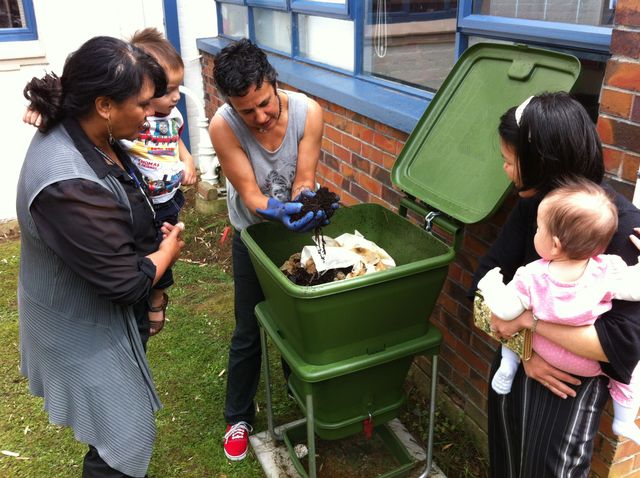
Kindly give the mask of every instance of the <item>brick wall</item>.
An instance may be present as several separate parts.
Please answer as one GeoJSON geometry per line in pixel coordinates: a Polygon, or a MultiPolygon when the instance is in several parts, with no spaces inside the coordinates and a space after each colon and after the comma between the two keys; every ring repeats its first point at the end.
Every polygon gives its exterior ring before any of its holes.
{"type": "MultiPolygon", "coordinates": [[[[512,195],[495,215],[486,222],[466,227],[461,248],[450,268],[448,276],[430,320],[442,331],[444,338],[439,364],[439,394],[461,409],[480,432],[486,434],[486,416],[489,366],[498,344],[473,327],[470,301],[465,296],[479,259],[495,239],[515,200],[512,195]]],[[[393,186],[390,179],[390,171],[407,138],[407,134],[320,98],[315,98],[324,110],[325,128],[322,143],[322,154],[317,173],[319,182],[338,192],[346,205],[372,201],[397,212],[402,192],[393,186]]],[[[629,442],[617,446],[610,434],[611,417],[610,413],[603,418],[602,433],[597,437],[593,468],[595,476],[603,478],[612,464],[615,469],[633,470],[636,465],[629,442]]],[[[203,52],[203,70],[207,114],[210,118],[221,103],[213,85],[212,75],[213,61],[211,56],[203,52]]],[[[422,357],[417,359],[410,375],[418,387],[427,393],[431,365],[427,358],[422,357]]],[[[622,155],[630,153],[617,147],[607,149],[622,155]]],[[[281,83],[284,88],[295,89],[281,83]]]]}
{"type": "MultiPolygon", "coordinates": [[[[598,130],[603,143],[607,172],[618,188],[631,198],[640,161],[640,0],[619,0],[616,8],[615,25],[612,36],[611,47],[612,57],[608,62],[600,98],[600,112],[598,122],[598,130]]],[[[624,477],[640,477],[640,448],[629,440],[618,440],[611,432],[611,408],[610,403],[603,417],[598,438],[595,443],[596,451],[593,464],[593,475],[603,478],[607,476],[624,477]]]]}

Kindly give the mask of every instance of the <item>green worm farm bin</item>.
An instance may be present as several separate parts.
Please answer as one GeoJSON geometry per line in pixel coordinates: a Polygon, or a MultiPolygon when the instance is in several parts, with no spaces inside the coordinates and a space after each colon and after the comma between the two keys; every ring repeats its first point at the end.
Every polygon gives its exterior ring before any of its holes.
{"type": "Polygon", "coordinates": [[[573,56],[523,46],[479,44],[468,49],[458,61],[438,91],[407,141],[392,171],[392,182],[406,193],[398,214],[374,204],[362,204],[339,209],[323,232],[332,237],[357,230],[386,250],[396,261],[397,267],[370,275],[311,287],[298,286],[289,281],[279,268],[293,253],[312,243],[310,235],[289,232],[279,223],[265,222],[248,227],[241,233],[267,300],[259,306],[259,319],[292,367],[291,386],[303,409],[305,394],[313,394],[317,435],[323,438],[336,438],[353,433],[357,424],[372,414],[377,415],[377,423],[393,417],[402,402],[402,384],[413,355],[434,348],[434,328],[428,321],[447,274],[448,265],[454,260],[463,225],[479,222],[493,213],[507,194],[511,184],[502,170],[497,130],[500,116],[510,107],[518,105],[529,96],[548,91],[570,91],[580,72],[580,62],[573,56]],[[403,218],[408,209],[432,219],[433,229],[428,231],[403,218]],[[435,230],[445,231],[448,240],[442,240],[435,230]]]}

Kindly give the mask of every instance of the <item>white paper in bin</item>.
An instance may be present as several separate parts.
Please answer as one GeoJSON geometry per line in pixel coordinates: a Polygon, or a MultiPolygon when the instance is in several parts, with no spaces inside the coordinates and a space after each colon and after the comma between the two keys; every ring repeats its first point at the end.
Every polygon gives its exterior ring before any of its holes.
{"type": "Polygon", "coordinates": [[[308,259],[312,259],[318,272],[323,272],[330,269],[353,267],[352,274],[360,275],[360,269],[365,268],[364,274],[377,271],[376,264],[381,263],[386,268],[395,267],[395,262],[387,252],[373,242],[366,239],[356,230],[354,234],[346,233],[341,235],[334,239],[324,235],[325,247],[325,258],[321,258],[316,246],[305,246],[301,253],[301,264],[306,264],[308,259]]]}

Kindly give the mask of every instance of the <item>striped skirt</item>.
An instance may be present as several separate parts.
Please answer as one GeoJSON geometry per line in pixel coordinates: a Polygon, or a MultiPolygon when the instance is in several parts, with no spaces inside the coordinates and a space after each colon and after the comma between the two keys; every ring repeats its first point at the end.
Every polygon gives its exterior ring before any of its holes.
{"type": "MultiPolygon", "coordinates": [[[[492,478],[570,478],[587,477],[590,469],[594,438],[598,430],[602,411],[609,396],[607,385],[609,379],[604,376],[580,378],[582,384],[576,388],[577,397],[562,399],[534,380],[528,378],[520,365],[510,393],[506,395],[499,395],[490,388],[488,414],[491,473],[492,478]]],[[[491,378],[498,367],[500,358],[500,353],[492,365],[491,378]]]]}

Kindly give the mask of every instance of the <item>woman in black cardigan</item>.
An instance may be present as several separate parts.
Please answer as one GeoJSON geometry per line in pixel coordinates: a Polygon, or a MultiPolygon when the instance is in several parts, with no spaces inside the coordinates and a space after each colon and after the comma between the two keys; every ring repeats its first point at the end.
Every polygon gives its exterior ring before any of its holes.
{"type": "MultiPolygon", "coordinates": [[[[594,438],[599,427],[600,415],[608,397],[607,377],[575,377],[551,366],[534,353],[532,358],[519,367],[511,392],[502,396],[489,389],[489,441],[492,476],[513,478],[586,477],[589,473],[594,438]]],[[[517,268],[539,258],[534,247],[537,208],[544,195],[567,179],[579,177],[602,183],[604,174],[601,144],[592,122],[581,105],[564,93],[552,93],[530,98],[517,108],[510,109],[502,116],[499,129],[501,150],[505,171],[519,191],[520,197],[495,242],[476,270],[472,290],[476,289],[477,281],[494,267],[500,267],[506,281],[510,281],[517,268]]],[[[606,374],[627,384],[640,356],[640,303],[615,301],[613,308],[590,326],[575,327],[539,322],[534,331],[581,356],[600,361],[606,374]]],[[[619,212],[619,227],[606,252],[619,255],[629,264],[636,264],[638,252],[629,239],[634,227],[640,225],[640,212],[620,194],[610,190],[619,212]]],[[[493,318],[498,336],[508,336],[519,330],[533,327],[533,315],[527,311],[514,321],[506,322],[493,318]]],[[[500,353],[492,365],[491,378],[499,365],[500,353]]]]}

